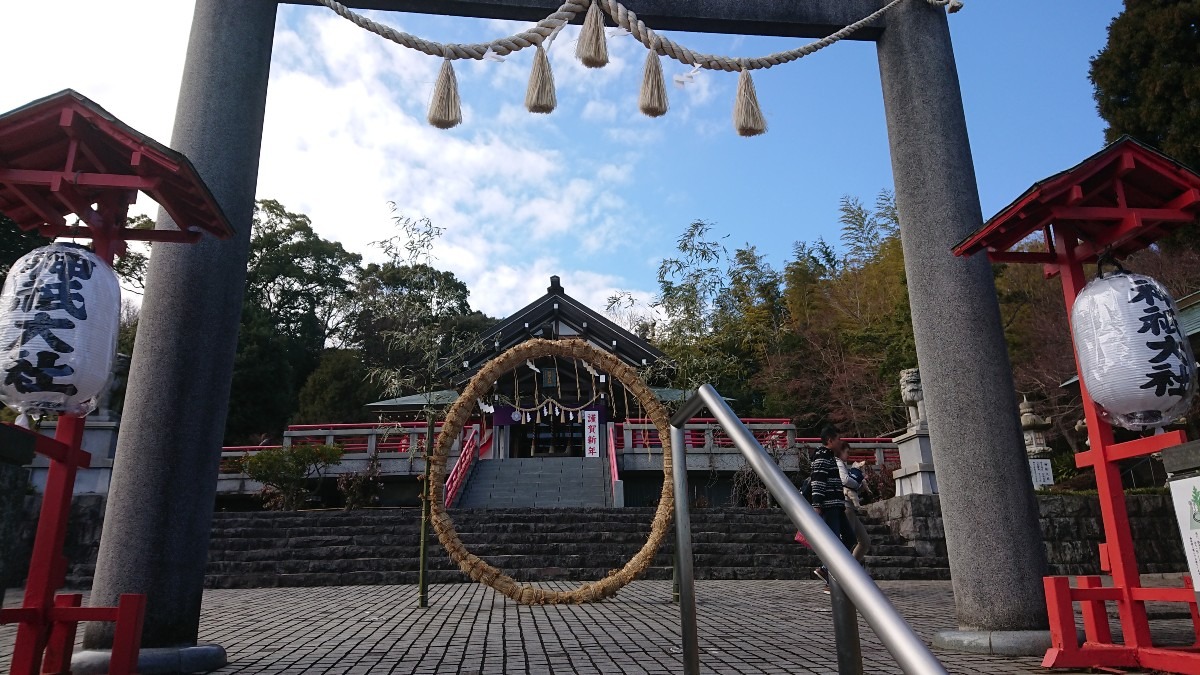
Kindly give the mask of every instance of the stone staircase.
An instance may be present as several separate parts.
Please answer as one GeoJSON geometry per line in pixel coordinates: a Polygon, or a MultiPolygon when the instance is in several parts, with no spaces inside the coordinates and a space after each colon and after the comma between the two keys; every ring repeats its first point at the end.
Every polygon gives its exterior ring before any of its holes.
{"type": "Polygon", "coordinates": [[[607,506],[608,485],[605,481],[603,459],[565,458],[492,459],[476,461],[455,507],[466,509],[475,508],[582,508],[607,506]]]}
{"type": "MultiPolygon", "coordinates": [[[[207,587],[232,588],[416,583],[418,574],[419,509],[383,509],[354,511],[215,513],[206,583],[207,587]]],[[[654,510],[647,508],[513,508],[505,509],[452,509],[455,526],[467,548],[520,581],[593,581],[622,565],[645,544],[654,510]]],[[[811,551],[793,542],[794,528],[780,510],[734,509],[696,509],[691,512],[696,579],[811,579],[817,558],[811,551]]],[[[893,536],[883,524],[867,522],[876,549],[866,562],[875,579],[949,579],[946,558],[922,556],[893,536]]],[[[433,583],[463,582],[468,579],[449,559],[431,531],[428,580],[433,583]]],[[[672,576],[673,529],[644,578],[668,579],[672,576]]]]}

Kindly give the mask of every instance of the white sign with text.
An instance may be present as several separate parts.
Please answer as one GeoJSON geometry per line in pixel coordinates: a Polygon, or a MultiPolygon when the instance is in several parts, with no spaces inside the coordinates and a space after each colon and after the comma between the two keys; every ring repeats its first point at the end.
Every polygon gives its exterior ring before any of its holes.
{"type": "Polygon", "coordinates": [[[600,454],[599,411],[591,410],[585,410],[583,414],[585,446],[585,457],[590,458],[598,458],[600,454]]]}
{"type": "Polygon", "coordinates": [[[1053,470],[1051,460],[1047,459],[1029,459],[1029,465],[1033,484],[1036,489],[1054,484],[1053,470]]]}

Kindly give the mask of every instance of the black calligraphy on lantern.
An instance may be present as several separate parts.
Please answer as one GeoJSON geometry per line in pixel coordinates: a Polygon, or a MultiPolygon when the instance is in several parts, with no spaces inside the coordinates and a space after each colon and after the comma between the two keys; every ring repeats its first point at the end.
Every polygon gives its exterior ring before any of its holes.
{"type": "Polygon", "coordinates": [[[1150,372],[1145,373],[1145,381],[1139,389],[1153,390],[1156,397],[1186,395],[1192,375],[1184,351],[1184,345],[1176,338],[1178,327],[1169,299],[1156,282],[1146,279],[1135,279],[1133,292],[1129,304],[1143,304],[1143,313],[1139,318],[1141,325],[1137,332],[1162,338],[1156,340],[1150,339],[1143,344],[1155,354],[1148,359],[1150,372]]]}
{"type": "Polygon", "coordinates": [[[64,255],[55,255],[49,258],[42,257],[31,260],[20,269],[11,309],[24,312],[39,311],[64,311],[76,319],[87,320],[81,280],[90,280],[94,267],[93,262],[80,256],[64,255]]]}
{"type": "Polygon", "coordinates": [[[83,290],[83,281],[91,280],[96,264],[85,256],[67,252],[49,250],[40,255],[32,255],[17,269],[13,303],[10,309],[18,313],[11,326],[18,329],[17,337],[5,348],[19,354],[4,371],[4,383],[20,393],[56,393],[71,396],[77,393],[76,385],[59,380],[71,376],[76,372],[70,364],[58,362],[62,355],[74,352],[74,347],[64,339],[66,332],[76,328],[76,321],[87,321],[87,310],[83,290]]]}
{"type": "Polygon", "coordinates": [[[1148,381],[1139,387],[1143,389],[1154,389],[1156,396],[1185,396],[1192,377],[1186,363],[1180,363],[1178,369],[1166,363],[1153,366],[1152,372],[1147,374],[1148,381]]]}
{"type": "Polygon", "coordinates": [[[1162,333],[1169,333],[1172,329],[1172,318],[1170,310],[1165,307],[1152,306],[1147,307],[1140,319],[1142,326],[1138,329],[1137,333],[1150,333],[1155,336],[1159,336],[1162,333]]]}
{"type": "Polygon", "coordinates": [[[1163,363],[1168,359],[1174,357],[1183,358],[1183,352],[1181,343],[1175,339],[1174,335],[1167,335],[1160,341],[1151,341],[1146,343],[1146,346],[1159,352],[1148,360],[1151,363],[1163,363]]]}
{"type": "Polygon", "coordinates": [[[14,326],[23,330],[15,341],[8,345],[9,350],[26,345],[36,338],[40,338],[50,347],[60,353],[69,353],[74,351],[73,347],[61,339],[52,331],[56,329],[73,329],[76,325],[69,319],[60,319],[52,318],[47,312],[39,312],[31,319],[15,322],[14,326]]]}
{"type": "Polygon", "coordinates": [[[1147,279],[1137,279],[1133,281],[1134,287],[1134,296],[1129,300],[1129,304],[1135,304],[1140,302],[1144,302],[1148,305],[1153,306],[1159,303],[1167,304],[1167,297],[1160,289],[1157,283],[1147,279]]]}
{"type": "Polygon", "coordinates": [[[55,382],[55,378],[71,376],[75,371],[70,365],[58,363],[59,354],[52,351],[39,351],[36,355],[36,364],[28,360],[29,351],[21,350],[16,361],[5,372],[4,384],[13,387],[20,393],[60,393],[70,396],[78,392],[74,384],[60,384],[55,382]]]}

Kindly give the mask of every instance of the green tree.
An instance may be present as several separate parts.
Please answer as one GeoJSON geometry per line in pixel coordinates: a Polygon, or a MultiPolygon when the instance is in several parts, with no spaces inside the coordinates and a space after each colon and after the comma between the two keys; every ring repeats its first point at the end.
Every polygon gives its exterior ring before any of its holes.
{"type": "Polygon", "coordinates": [[[421,359],[430,343],[437,343],[439,356],[449,357],[442,347],[451,345],[441,333],[432,332],[460,317],[470,315],[468,287],[450,272],[438,270],[426,263],[393,260],[380,264],[372,263],[362,270],[356,288],[357,308],[349,323],[351,342],[362,350],[368,366],[379,368],[398,368],[415,362],[421,359]]]}
{"type": "Polygon", "coordinates": [[[50,239],[40,236],[34,231],[25,231],[20,229],[16,223],[0,212],[0,278],[7,275],[12,264],[28,252],[51,243],[50,239]]]}
{"type": "Polygon", "coordinates": [[[382,394],[381,387],[373,381],[359,351],[350,349],[327,349],[322,356],[318,366],[309,377],[299,392],[298,407],[292,421],[297,424],[316,423],[349,423],[370,421],[371,417],[364,405],[379,400],[382,394]]]}
{"type": "MultiPolygon", "coordinates": [[[[126,251],[114,260],[113,268],[121,280],[123,291],[130,292],[140,295],[144,292],[146,274],[149,261],[149,252],[152,245],[135,242],[127,242],[126,251]]],[[[130,229],[143,230],[152,230],[156,224],[149,217],[142,215],[136,215],[128,219],[126,227],[130,229]]]]}
{"type": "Polygon", "coordinates": [[[286,337],[277,332],[268,313],[254,305],[245,305],[243,309],[233,372],[229,410],[226,425],[226,444],[256,444],[264,437],[280,437],[297,404],[295,383],[298,379],[288,353],[289,344],[286,337]]]}
{"type": "Polygon", "coordinates": [[[1200,170],[1200,50],[1200,0],[1125,0],[1125,10],[1110,23],[1106,47],[1091,59],[1089,77],[1093,85],[1099,114],[1109,125],[1104,135],[1109,142],[1127,134],[1156,147],[1194,169],[1200,170]]]}
{"type": "Polygon", "coordinates": [[[783,298],[787,311],[787,334],[781,337],[778,349],[765,363],[760,374],[772,414],[791,414],[804,434],[814,435],[824,422],[837,422],[848,435],[878,435],[893,429],[903,421],[903,410],[896,385],[900,369],[916,365],[897,215],[891,191],[881,191],[872,209],[850,195],[841,199],[839,220],[845,252],[840,254],[825,240],[795,245],[793,259],[785,266],[783,298]],[[784,405],[795,406],[788,413],[784,405]]]}
{"type": "Polygon", "coordinates": [[[412,218],[397,214],[394,220],[401,233],[376,243],[388,258],[385,263],[368,265],[361,273],[356,288],[356,310],[350,320],[352,343],[362,350],[364,361],[387,395],[396,396],[429,392],[448,387],[453,364],[460,362],[463,355],[477,349],[478,335],[495,321],[469,308],[469,288],[450,272],[433,268],[432,246],[443,231],[427,218],[412,218]]]}
{"type": "Polygon", "coordinates": [[[296,410],[298,392],[317,367],[325,347],[343,340],[345,318],[353,305],[353,283],[358,273],[361,256],[346,251],[340,243],[325,240],[316,234],[307,216],[291,212],[274,200],[261,200],[256,205],[251,246],[226,435],[227,442],[250,442],[263,435],[278,436],[296,410]]]}

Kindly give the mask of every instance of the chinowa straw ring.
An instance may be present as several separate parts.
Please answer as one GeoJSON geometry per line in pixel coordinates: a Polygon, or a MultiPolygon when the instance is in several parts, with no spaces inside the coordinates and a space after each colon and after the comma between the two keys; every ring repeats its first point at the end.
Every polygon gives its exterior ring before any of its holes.
{"type": "Polygon", "coordinates": [[[641,575],[650,566],[671,524],[674,506],[673,484],[671,480],[670,422],[666,410],[633,369],[615,356],[578,339],[562,340],[532,339],[515,346],[489,362],[474,376],[447,414],[430,459],[430,479],[424,488],[430,501],[432,522],[439,539],[452,560],[473,580],[486,585],[521,604],[577,604],[602,600],[614,596],[621,588],[641,575]],[[610,571],[602,580],[585,583],[572,591],[556,591],[520,584],[502,571],[466,550],[443,503],[448,451],[474,410],[477,400],[483,399],[502,374],[522,365],[528,360],[548,356],[581,359],[608,373],[633,393],[657,428],[662,439],[664,480],[658,505],[646,544],[620,569],[610,571]]]}

